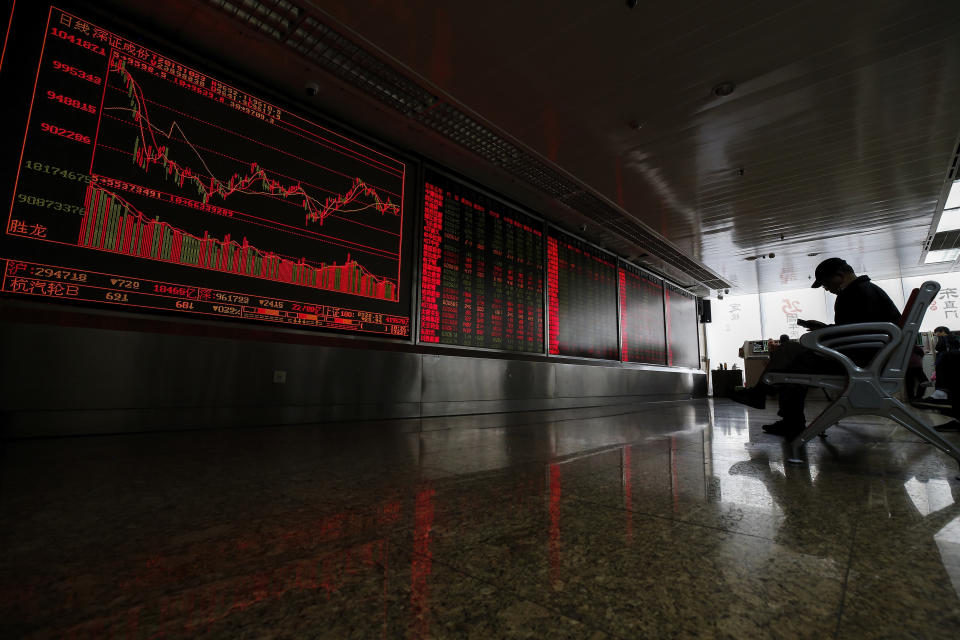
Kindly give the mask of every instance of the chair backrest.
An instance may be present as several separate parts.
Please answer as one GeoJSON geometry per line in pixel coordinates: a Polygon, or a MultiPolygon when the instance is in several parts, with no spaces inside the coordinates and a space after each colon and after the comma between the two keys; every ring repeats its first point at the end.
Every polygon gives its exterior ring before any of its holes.
{"type": "Polygon", "coordinates": [[[926,311],[940,290],[940,284],[934,281],[926,281],[917,289],[912,292],[905,307],[899,323],[901,330],[900,340],[883,363],[879,363],[881,368],[879,376],[880,380],[901,380],[905,374],[909,363],[910,357],[916,344],[920,326],[926,311]]]}
{"type": "Polygon", "coordinates": [[[914,288],[911,293],[905,305],[899,321],[898,320],[897,327],[903,328],[908,318],[910,310],[919,294],[920,290],[919,288],[914,288]]]}

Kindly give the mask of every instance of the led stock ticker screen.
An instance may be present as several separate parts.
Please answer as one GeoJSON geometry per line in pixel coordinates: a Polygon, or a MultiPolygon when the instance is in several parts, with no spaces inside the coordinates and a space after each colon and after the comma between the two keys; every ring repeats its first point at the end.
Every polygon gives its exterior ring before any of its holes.
{"type": "Polygon", "coordinates": [[[18,172],[4,237],[4,292],[52,299],[86,301],[400,337],[410,336],[409,239],[404,237],[406,163],[71,14],[52,7],[48,17],[18,172]]]}
{"type": "Polygon", "coordinates": [[[579,356],[614,360],[618,360],[617,267],[613,257],[582,241],[550,229],[547,241],[547,261],[549,328],[549,353],[555,355],[579,356]]]}
{"type": "Polygon", "coordinates": [[[423,255],[421,287],[420,342],[537,353],[543,353],[544,312],[543,223],[475,190],[457,180],[427,170],[424,188],[423,255]]]}
{"type": "Polygon", "coordinates": [[[667,337],[667,364],[671,366],[680,366],[694,368],[700,368],[699,358],[698,323],[696,298],[691,294],[667,282],[664,289],[667,337]]]}
{"type": "Polygon", "coordinates": [[[619,266],[619,278],[621,337],[621,359],[626,362],[657,364],[666,364],[667,357],[666,342],[663,280],[622,262],[619,266]]]}

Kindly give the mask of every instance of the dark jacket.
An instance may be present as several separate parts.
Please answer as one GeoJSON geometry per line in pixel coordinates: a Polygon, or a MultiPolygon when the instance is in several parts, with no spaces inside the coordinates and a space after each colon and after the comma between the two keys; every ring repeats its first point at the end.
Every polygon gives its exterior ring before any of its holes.
{"type": "Polygon", "coordinates": [[[960,351],[960,339],[955,335],[951,333],[944,336],[938,336],[938,337],[935,347],[936,354],[935,359],[935,365],[939,365],[945,353],[956,351],[960,351]]]}
{"type": "Polygon", "coordinates": [[[858,277],[840,292],[835,302],[835,323],[839,325],[867,322],[888,322],[899,324],[901,313],[886,293],[879,287],[871,282],[868,276],[864,275],[858,277]]]}
{"type": "Polygon", "coordinates": [[[960,340],[953,333],[943,336],[939,336],[935,348],[936,352],[952,351],[956,351],[960,350],[960,340]]]}
{"type": "MultiPolygon", "coordinates": [[[[868,276],[864,275],[858,277],[839,293],[835,302],[835,324],[840,325],[867,322],[889,322],[899,325],[901,313],[886,293],[879,287],[871,282],[868,276]]],[[[874,349],[852,349],[843,351],[859,366],[866,366],[877,351],[874,349]]]]}

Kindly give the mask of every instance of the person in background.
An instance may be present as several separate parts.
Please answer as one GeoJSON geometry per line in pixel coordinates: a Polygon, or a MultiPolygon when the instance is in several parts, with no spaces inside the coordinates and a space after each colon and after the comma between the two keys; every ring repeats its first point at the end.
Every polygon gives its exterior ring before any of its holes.
{"type": "Polygon", "coordinates": [[[946,374],[946,380],[942,379],[939,373],[939,366],[947,353],[960,351],[960,341],[947,326],[939,326],[934,329],[934,335],[938,338],[935,347],[935,368],[938,372],[934,379],[935,386],[935,390],[926,400],[943,401],[948,400],[947,383],[950,381],[951,373],[946,374]]]}
{"type": "Polygon", "coordinates": [[[938,338],[935,347],[938,363],[943,353],[951,351],[960,351],[960,338],[953,334],[951,330],[945,326],[940,326],[934,329],[934,335],[938,338]]]}
{"type": "MultiPolygon", "coordinates": [[[[815,270],[814,288],[822,287],[837,296],[834,307],[835,324],[841,325],[865,322],[899,322],[901,314],[887,294],[865,275],[857,276],[851,266],[842,259],[834,257],[822,261],[815,270]]],[[[771,359],[764,372],[819,373],[841,375],[846,372],[840,364],[809,349],[794,341],[790,341],[771,354],[771,359]]],[[[782,418],[778,422],[762,426],[765,432],[792,439],[801,433],[806,425],[804,410],[807,387],[800,385],[778,385],[779,405],[778,415],[782,418]]],[[[736,401],[755,408],[765,408],[767,392],[772,388],[762,382],[754,387],[736,391],[732,397],[736,401]]],[[[844,352],[857,366],[866,366],[877,350],[867,348],[844,352]]],[[[825,323],[813,320],[801,320],[797,323],[810,330],[826,327],[825,323]]]]}

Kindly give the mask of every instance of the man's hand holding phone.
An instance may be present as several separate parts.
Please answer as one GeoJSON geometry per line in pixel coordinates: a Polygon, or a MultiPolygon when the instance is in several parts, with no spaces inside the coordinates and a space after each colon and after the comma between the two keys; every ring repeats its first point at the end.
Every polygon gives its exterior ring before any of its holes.
{"type": "Polygon", "coordinates": [[[808,330],[814,330],[823,328],[829,325],[828,324],[815,320],[809,320],[797,319],[797,325],[805,328],[808,330]]]}

